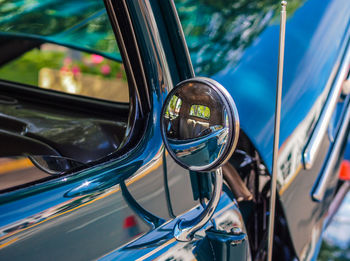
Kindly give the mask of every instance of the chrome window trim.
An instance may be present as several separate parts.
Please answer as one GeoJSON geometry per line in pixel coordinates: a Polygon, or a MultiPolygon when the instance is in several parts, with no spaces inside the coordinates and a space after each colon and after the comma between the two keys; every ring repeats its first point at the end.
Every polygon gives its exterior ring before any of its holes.
{"type": "MultiPolygon", "coordinates": [[[[132,87],[134,88],[137,99],[141,106],[139,106],[145,110],[150,110],[151,106],[151,103],[149,95],[146,96],[146,104],[142,104],[142,100],[140,94],[138,90],[139,85],[136,83],[141,81],[144,86],[148,89],[145,73],[140,53],[140,49],[137,41],[136,36],[130,14],[127,4],[125,0],[119,1],[108,0],[104,0],[107,8],[109,12],[109,17],[115,28],[116,29],[115,34],[121,53],[123,62],[130,76],[132,82],[132,87]],[[126,47],[124,37],[122,32],[120,23],[115,12],[116,6],[123,9],[126,15],[127,22],[130,28],[129,34],[132,39],[135,50],[134,54],[139,66],[138,66],[141,72],[141,78],[138,82],[134,73],[131,60],[128,51],[128,47],[126,47]]],[[[140,111],[143,113],[143,110],[140,111]]]]}
{"type": "Polygon", "coordinates": [[[170,1],[170,5],[173,12],[175,16],[176,23],[179,31],[180,38],[185,50],[185,55],[190,68],[190,72],[192,76],[192,78],[195,77],[195,74],[190,54],[186,40],[185,36],[180,19],[174,1],[170,1]]]}

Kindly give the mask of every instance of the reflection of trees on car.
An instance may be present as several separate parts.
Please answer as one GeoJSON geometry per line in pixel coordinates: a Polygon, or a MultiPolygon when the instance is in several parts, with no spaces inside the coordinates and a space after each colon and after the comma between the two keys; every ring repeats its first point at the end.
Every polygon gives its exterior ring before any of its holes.
{"type": "MultiPolygon", "coordinates": [[[[270,22],[276,20],[280,6],[280,1],[264,0],[259,0],[255,1],[247,0],[234,1],[230,2],[223,0],[176,0],[176,6],[179,11],[180,20],[182,24],[188,46],[194,67],[197,74],[209,76],[235,65],[240,59],[244,51],[259,35],[270,22]]],[[[304,0],[290,0],[288,3],[288,14],[292,15],[295,10],[302,4],[304,0]]]]}
{"type": "Polygon", "coordinates": [[[121,60],[114,34],[104,7],[103,1],[90,0],[82,1],[75,0],[49,1],[37,1],[39,2],[14,0],[9,3],[0,4],[0,32],[6,32],[5,38],[10,34],[20,36],[17,34],[37,37],[41,36],[48,40],[58,43],[63,43],[82,48],[97,50],[116,59],[121,60]],[[31,26],[26,26],[31,23],[31,26]]]}

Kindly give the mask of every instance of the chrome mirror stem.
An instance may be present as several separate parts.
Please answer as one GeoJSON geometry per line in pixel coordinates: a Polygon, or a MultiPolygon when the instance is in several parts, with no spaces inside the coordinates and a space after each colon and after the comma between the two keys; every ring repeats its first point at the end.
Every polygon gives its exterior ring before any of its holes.
{"type": "Polygon", "coordinates": [[[188,220],[182,219],[175,225],[174,230],[174,236],[177,240],[186,242],[191,240],[196,232],[200,229],[209,221],[213,214],[219,202],[222,189],[223,180],[223,176],[221,167],[214,171],[215,175],[214,188],[213,194],[211,198],[203,212],[197,216],[192,219],[188,220]]]}

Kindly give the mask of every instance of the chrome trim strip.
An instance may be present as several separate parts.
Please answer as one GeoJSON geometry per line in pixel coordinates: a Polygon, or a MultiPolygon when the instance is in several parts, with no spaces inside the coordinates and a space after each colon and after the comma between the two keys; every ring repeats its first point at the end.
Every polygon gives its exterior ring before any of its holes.
{"type": "Polygon", "coordinates": [[[195,77],[195,74],[192,62],[186,40],[181,23],[174,1],[170,1],[170,4],[174,14],[175,14],[176,21],[179,31],[180,36],[185,50],[185,54],[189,65],[190,67],[192,78],[195,77]]]}
{"type": "Polygon", "coordinates": [[[283,74],[284,58],[285,40],[285,36],[287,11],[286,12],[287,1],[282,1],[281,4],[280,22],[279,43],[278,67],[277,82],[276,90],[275,113],[274,130],[273,153],[273,160],[271,181],[270,198],[270,202],[268,236],[268,247],[267,260],[270,261],[272,260],[273,248],[274,228],[275,210],[276,199],[277,181],[278,159],[279,144],[280,128],[281,104],[282,96],[283,74]]]}
{"type": "Polygon", "coordinates": [[[221,195],[223,180],[222,168],[220,166],[215,172],[215,178],[214,189],[213,194],[209,202],[203,212],[197,216],[190,220],[181,219],[175,226],[173,232],[175,238],[179,241],[186,242],[191,241],[195,233],[199,230],[206,224],[207,224],[213,215],[216,209],[220,199],[221,195]]]}
{"type": "Polygon", "coordinates": [[[338,173],[335,169],[339,160],[339,154],[341,151],[342,147],[348,136],[350,124],[350,96],[347,96],[345,103],[345,109],[344,114],[345,114],[342,118],[342,124],[339,129],[336,137],[335,142],[333,145],[330,153],[326,160],[326,165],[322,169],[322,173],[315,186],[312,193],[312,198],[314,201],[321,202],[323,199],[328,187],[328,183],[329,179],[338,173]]]}
{"type": "Polygon", "coordinates": [[[332,87],[328,95],[328,96],[318,120],[315,126],[312,134],[304,150],[303,155],[303,161],[304,169],[311,169],[316,158],[318,152],[321,146],[323,137],[326,132],[333,113],[335,109],[338,99],[341,93],[343,82],[348,72],[350,61],[350,51],[348,37],[349,39],[350,30],[347,31],[345,43],[342,48],[344,56],[338,58],[336,65],[339,69],[335,78],[332,82],[332,87]]]}
{"type": "Polygon", "coordinates": [[[350,190],[350,181],[345,181],[341,186],[338,191],[333,200],[329,208],[327,215],[327,217],[324,223],[324,228],[327,228],[332,221],[334,217],[341,205],[345,197],[350,190]]]}
{"type": "MultiPolygon", "coordinates": [[[[120,24],[117,18],[117,14],[115,12],[112,0],[105,0],[106,7],[110,12],[111,16],[110,17],[111,22],[115,23],[116,27],[115,26],[116,32],[116,36],[119,47],[122,53],[123,62],[129,73],[132,81],[132,85],[135,89],[135,93],[137,97],[139,103],[141,103],[140,95],[138,91],[138,86],[137,82],[131,63],[130,59],[129,54],[125,45],[123,36],[122,32],[120,28],[120,24]]],[[[136,39],[136,35],[133,29],[131,19],[127,5],[125,0],[120,3],[122,4],[127,16],[127,22],[131,25],[131,29],[130,36],[134,43],[136,50],[136,54],[138,61],[141,65],[140,68],[142,76],[142,81],[147,88],[147,83],[145,74],[142,62],[138,44],[136,39]]],[[[148,108],[151,108],[151,104],[150,97],[146,96],[148,108]]],[[[143,113],[143,111],[140,112],[143,113]]]]}

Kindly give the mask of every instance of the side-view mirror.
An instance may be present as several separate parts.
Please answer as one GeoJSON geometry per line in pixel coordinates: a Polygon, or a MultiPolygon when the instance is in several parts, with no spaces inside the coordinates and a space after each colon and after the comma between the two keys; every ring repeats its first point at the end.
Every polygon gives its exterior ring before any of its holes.
{"type": "Polygon", "coordinates": [[[178,164],[187,169],[199,172],[215,172],[215,179],[213,195],[202,213],[198,216],[190,220],[182,220],[175,226],[174,235],[179,241],[187,241],[191,240],[195,232],[205,225],[213,215],[220,198],[223,181],[221,167],[231,156],[237,144],[239,133],[239,122],[238,113],[234,102],[232,98],[225,88],[217,82],[211,79],[202,77],[197,77],[179,83],[169,94],[162,109],[161,124],[161,131],[164,143],[169,153],[178,164]]]}

